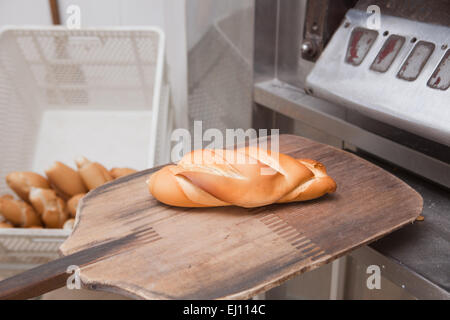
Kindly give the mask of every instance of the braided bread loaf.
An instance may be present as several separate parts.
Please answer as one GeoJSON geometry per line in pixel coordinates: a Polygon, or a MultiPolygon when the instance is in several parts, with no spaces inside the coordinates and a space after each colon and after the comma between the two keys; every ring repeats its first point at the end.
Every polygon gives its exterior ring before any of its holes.
{"type": "Polygon", "coordinates": [[[327,175],[325,167],[319,162],[308,159],[296,159],[280,153],[272,153],[256,147],[247,147],[234,150],[197,150],[185,155],[177,165],[168,165],[153,174],[147,182],[149,191],[156,199],[168,205],[184,207],[209,207],[234,205],[248,208],[262,206],[274,203],[282,203],[308,200],[317,198],[336,190],[336,184],[332,178],[327,175]]]}

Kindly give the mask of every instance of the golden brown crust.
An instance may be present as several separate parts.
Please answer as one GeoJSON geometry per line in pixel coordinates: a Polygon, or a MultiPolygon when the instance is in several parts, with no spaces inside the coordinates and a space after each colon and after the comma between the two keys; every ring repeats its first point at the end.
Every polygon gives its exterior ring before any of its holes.
{"type": "Polygon", "coordinates": [[[82,194],[78,194],[74,196],[68,200],[67,205],[68,211],[71,217],[74,218],[76,215],[76,213],[79,201],[85,194],[83,192],[82,194]]]}
{"type": "Polygon", "coordinates": [[[64,223],[63,228],[63,229],[68,230],[72,230],[75,222],[75,218],[74,220],[73,218],[68,220],[64,223]]]}
{"type": "Polygon", "coordinates": [[[321,163],[317,161],[309,159],[296,159],[313,173],[313,178],[293,190],[288,194],[279,200],[278,199],[277,203],[281,203],[311,200],[322,196],[325,194],[335,192],[337,187],[335,182],[332,178],[327,175],[325,166],[321,163]]]}
{"type": "Polygon", "coordinates": [[[88,192],[80,175],[77,171],[66,165],[60,162],[55,162],[53,166],[52,166],[45,172],[49,181],[53,188],[57,191],[59,195],[65,199],[68,199],[76,194],[88,192]]]}
{"type": "Polygon", "coordinates": [[[33,187],[44,188],[50,188],[48,180],[44,177],[36,173],[32,172],[10,172],[6,177],[6,181],[9,187],[23,200],[29,202],[28,196],[31,188],[33,187]]]}
{"type": "Polygon", "coordinates": [[[108,170],[104,166],[99,163],[90,161],[83,157],[76,161],[79,172],[84,183],[89,190],[94,189],[113,179],[108,170]]]}
{"type": "Polygon", "coordinates": [[[109,172],[112,178],[115,179],[132,174],[137,172],[138,171],[130,168],[112,168],[109,172]]]}
{"type": "Polygon", "coordinates": [[[4,221],[6,222],[0,222],[0,228],[14,228],[14,227],[11,223],[4,221]]]}
{"type": "Polygon", "coordinates": [[[170,165],[163,168],[157,172],[151,175],[148,184],[149,192],[155,196],[158,200],[166,204],[175,206],[186,207],[206,207],[200,203],[195,202],[187,197],[175,175],[172,170],[177,166],[170,165]]]}
{"type": "Polygon", "coordinates": [[[190,207],[218,206],[233,205],[244,207],[257,207],[279,202],[288,202],[310,200],[335,191],[336,185],[333,179],[326,174],[325,167],[319,162],[308,159],[297,160],[284,154],[272,153],[253,147],[234,150],[197,150],[185,155],[177,165],[167,166],[152,175],[148,182],[149,191],[155,198],[164,203],[175,206],[190,207]]]}
{"type": "Polygon", "coordinates": [[[32,188],[29,195],[31,203],[41,218],[47,228],[62,228],[65,222],[68,218],[68,214],[66,206],[64,200],[57,196],[56,192],[50,189],[32,188]]]}
{"type": "Polygon", "coordinates": [[[23,227],[38,226],[42,225],[41,221],[38,215],[35,211],[30,205],[25,202],[21,200],[16,200],[5,197],[0,197],[0,213],[4,218],[15,226],[19,227],[23,227]]]}

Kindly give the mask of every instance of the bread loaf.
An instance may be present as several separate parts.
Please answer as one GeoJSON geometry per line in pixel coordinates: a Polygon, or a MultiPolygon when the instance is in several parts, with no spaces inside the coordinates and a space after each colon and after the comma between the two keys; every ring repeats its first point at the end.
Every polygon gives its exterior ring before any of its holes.
{"type": "Polygon", "coordinates": [[[115,179],[131,174],[136,173],[137,171],[133,169],[127,168],[112,168],[109,172],[113,179],[115,179]]]}
{"type": "Polygon", "coordinates": [[[29,198],[28,198],[31,187],[46,188],[51,188],[46,178],[40,175],[33,172],[10,172],[6,177],[6,181],[9,187],[23,200],[29,202],[29,198]]]}
{"type": "Polygon", "coordinates": [[[40,216],[42,220],[47,228],[62,228],[65,222],[68,218],[68,214],[66,206],[64,200],[57,196],[55,191],[50,189],[32,188],[29,196],[32,204],[36,211],[40,216]]]}
{"type": "Polygon", "coordinates": [[[64,223],[63,228],[65,230],[72,230],[75,222],[75,219],[70,219],[68,220],[64,223]]]}
{"type": "Polygon", "coordinates": [[[0,228],[14,228],[14,227],[11,223],[7,222],[0,222],[0,228]]]}
{"type": "Polygon", "coordinates": [[[0,214],[8,221],[17,227],[23,227],[38,226],[42,225],[41,221],[38,215],[32,207],[24,201],[12,199],[8,197],[0,197],[0,214]]]}
{"type": "Polygon", "coordinates": [[[76,162],[79,172],[85,184],[89,190],[94,189],[113,179],[108,170],[101,164],[96,162],[92,162],[82,156],[81,158],[77,159],[76,162]]]}
{"type": "Polygon", "coordinates": [[[62,163],[57,161],[49,169],[45,171],[49,181],[53,188],[57,191],[59,195],[65,199],[68,199],[74,195],[87,192],[87,190],[80,175],[77,171],[62,163]]]}
{"type": "Polygon", "coordinates": [[[177,165],[169,165],[154,173],[147,182],[149,191],[158,200],[169,205],[184,207],[208,207],[233,205],[250,208],[276,203],[302,201],[314,199],[336,190],[336,184],[332,178],[327,175],[324,165],[319,162],[308,159],[296,159],[280,153],[272,153],[256,147],[248,147],[235,150],[197,150],[185,155],[177,165]]]}
{"type": "Polygon", "coordinates": [[[72,197],[67,203],[68,211],[71,217],[74,218],[76,215],[78,204],[79,200],[86,194],[82,193],[84,194],[79,194],[72,197]]]}
{"type": "MultiPolygon", "coordinates": [[[[12,195],[8,194],[2,194],[4,195],[0,195],[0,200],[1,198],[8,199],[14,199],[14,197],[12,195]]],[[[6,221],[5,217],[1,214],[1,210],[0,212],[0,223],[2,222],[6,222],[6,221]]]]}

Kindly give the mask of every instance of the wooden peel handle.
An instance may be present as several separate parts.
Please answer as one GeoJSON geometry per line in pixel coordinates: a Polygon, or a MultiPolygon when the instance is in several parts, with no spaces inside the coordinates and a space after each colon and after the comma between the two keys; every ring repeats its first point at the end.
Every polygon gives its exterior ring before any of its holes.
{"type": "Polygon", "coordinates": [[[50,262],[29,270],[0,282],[0,299],[28,299],[56,289],[65,286],[68,278],[72,274],[68,268],[72,266],[82,268],[82,267],[99,261],[109,256],[116,254],[122,250],[126,250],[134,245],[139,244],[136,234],[131,234],[126,236],[91,247],[77,252],[67,256],[50,262]]]}
{"type": "Polygon", "coordinates": [[[64,286],[68,278],[71,274],[67,272],[67,267],[74,264],[73,255],[58,259],[29,270],[4,280],[0,282],[0,300],[27,299],[38,296],[45,293],[59,288],[64,286]]]}

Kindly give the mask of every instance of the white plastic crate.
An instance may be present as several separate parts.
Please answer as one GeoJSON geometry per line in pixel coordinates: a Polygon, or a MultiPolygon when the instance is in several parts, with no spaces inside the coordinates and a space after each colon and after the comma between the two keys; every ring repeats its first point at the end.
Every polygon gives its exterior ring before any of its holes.
{"type": "MultiPolygon", "coordinates": [[[[169,87],[165,81],[164,58],[164,36],[161,30],[153,27],[89,29],[71,30],[61,27],[9,27],[0,31],[0,195],[9,191],[3,178],[10,172],[30,170],[41,174],[55,161],[61,161],[73,167],[75,157],[83,155],[108,167],[130,167],[140,170],[167,162],[169,158],[169,133],[171,129],[169,87]]],[[[0,267],[5,266],[42,263],[56,257],[58,248],[69,232],[61,230],[0,229],[0,267]]]]}

